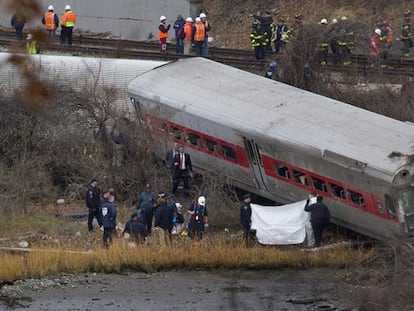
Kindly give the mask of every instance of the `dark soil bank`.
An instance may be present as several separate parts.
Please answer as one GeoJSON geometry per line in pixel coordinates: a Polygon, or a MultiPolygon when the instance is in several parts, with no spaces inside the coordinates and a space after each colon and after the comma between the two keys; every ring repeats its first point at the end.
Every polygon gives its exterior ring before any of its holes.
{"type": "Polygon", "coordinates": [[[2,291],[2,301],[1,310],[97,310],[101,311],[108,310],[289,310],[358,310],[352,308],[355,303],[344,297],[351,297],[355,287],[343,281],[340,273],[323,269],[298,271],[274,271],[194,272],[167,272],[151,274],[133,273],[128,275],[102,274],[93,274],[77,276],[69,276],[39,280],[31,280],[21,281],[11,286],[3,286],[2,291]]]}

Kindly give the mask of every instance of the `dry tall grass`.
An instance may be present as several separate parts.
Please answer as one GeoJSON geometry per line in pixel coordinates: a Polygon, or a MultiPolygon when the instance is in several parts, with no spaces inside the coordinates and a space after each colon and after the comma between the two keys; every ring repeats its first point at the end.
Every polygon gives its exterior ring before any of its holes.
{"type": "Polygon", "coordinates": [[[4,282],[9,282],[17,279],[28,278],[37,278],[64,273],[97,272],[113,272],[120,273],[126,271],[135,271],[150,272],[170,270],[201,270],[224,269],[247,269],[251,270],[320,267],[337,267],[342,268],[354,265],[372,256],[376,251],[363,251],[346,248],[340,248],[326,252],[304,252],[298,247],[267,247],[257,246],[249,248],[242,247],[240,241],[229,242],[222,239],[215,243],[205,241],[201,246],[194,247],[189,239],[182,245],[169,248],[149,245],[130,247],[122,241],[117,241],[108,249],[97,249],[92,252],[72,252],[56,249],[39,249],[23,255],[5,255],[1,256],[0,279],[4,282]]]}

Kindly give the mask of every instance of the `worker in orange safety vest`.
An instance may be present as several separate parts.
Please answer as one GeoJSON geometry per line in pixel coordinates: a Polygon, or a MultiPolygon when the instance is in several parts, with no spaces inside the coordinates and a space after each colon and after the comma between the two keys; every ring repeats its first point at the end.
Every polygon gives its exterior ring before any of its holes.
{"type": "Polygon", "coordinates": [[[170,28],[170,24],[167,25],[166,22],[166,18],[165,16],[161,16],[160,19],[160,24],[158,28],[158,35],[160,42],[160,52],[161,54],[165,54],[166,53],[167,45],[168,32],[170,28]]]}
{"type": "Polygon", "coordinates": [[[65,12],[61,20],[61,29],[62,27],[61,34],[61,43],[62,45],[66,45],[66,40],[68,44],[68,45],[72,47],[72,35],[74,26],[76,22],[76,16],[72,11],[70,5],[66,5],[65,8],[65,12]]]}
{"type": "Polygon", "coordinates": [[[44,24],[49,37],[54,37],[55,35],[56,29],[58,28],[59,24],[59,19],[58,15],[54,12],[54,8],[53,5],[49,5],[47,10],[48,10],[44,15],[42,19],[42,24],[44,24]]]}

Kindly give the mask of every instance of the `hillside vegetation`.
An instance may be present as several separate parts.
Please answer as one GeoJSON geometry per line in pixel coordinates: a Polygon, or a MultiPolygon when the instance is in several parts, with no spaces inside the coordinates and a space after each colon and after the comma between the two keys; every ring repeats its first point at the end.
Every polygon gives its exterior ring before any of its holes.
{"type": "Polygon", "coordinates": [[[337,1],[329,0],[313,0],[301,1],[297,0],[277,1],[272,1],[268,0],[262,1],[249,0],[245,1],[241,0],[228,1],[224,0],[211,0],[207,1],[203,1],[203,7],[208,13],[209,18],[213,27],[212,35],[214,36],[215,46],[231,48],[240,48],[244,49],[250,47],[249,35],[251,28],[252,18],[250,14],[260,11],[268,11],[273,14],[273,18],[282,17],[288,25],[292,24],[295,13],[300,12],[303,17],[304,24],[316,24],[323,18],[327,18],[329,22],[334,18],[338,19],[342,16],[347,16],[348,20],[352,21],[358,24],[357,32],[368,39],[372,31],[377,23],[389,18],[391,25],[396,33],[398,33],[402,21],[403,13],[408,10],[412,10],[414,3],[411,1],[384,0],[372,1],[366,0],[362,1],[352,0],[337,1]]]}

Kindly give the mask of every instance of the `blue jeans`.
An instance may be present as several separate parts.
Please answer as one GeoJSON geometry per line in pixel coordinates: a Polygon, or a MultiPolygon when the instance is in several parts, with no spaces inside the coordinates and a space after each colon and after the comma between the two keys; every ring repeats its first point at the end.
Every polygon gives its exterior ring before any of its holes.
{"type": "Polygon", "coordinates": [[[183,54],[184,52],[184,43],[182,39],[176,38],[176,54],[183,54]]]}
{"type": "Polygon", "coordinates": [[[205,57],[208,57],[208,38],[209,37],[205,36],[203,48],[203,53],[201,54],[205,57]]]}

